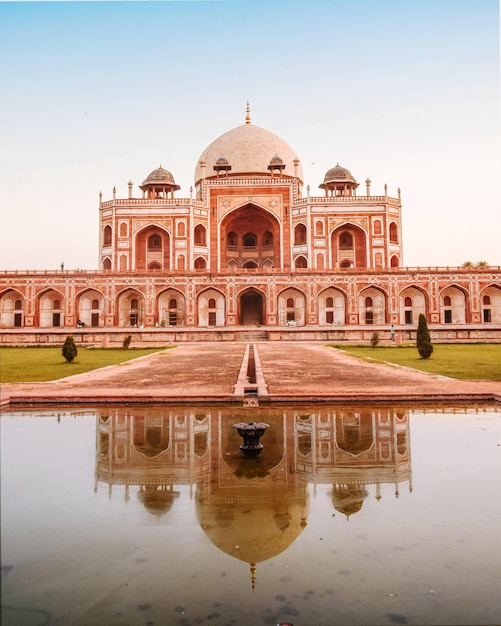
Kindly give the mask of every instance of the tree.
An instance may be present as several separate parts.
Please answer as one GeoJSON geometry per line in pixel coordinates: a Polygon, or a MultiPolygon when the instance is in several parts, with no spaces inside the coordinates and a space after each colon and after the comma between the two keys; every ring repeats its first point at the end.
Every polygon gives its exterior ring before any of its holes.
{"type": "Polygon", "coordinates": [[[72,335],[68,335],[66,339],[62,349],[62,354],[67,362],[71,363],[76,358],[78,351],[77,347],[75,343],[72,335]]]}
{"type": "Polygon", "coordinates": [[[431,339],[427,324],[425,315],[421,313],[419,316],[416,344],[419,354],[421,358],[426,359],[430,357],[433,352],[433,347],[431,343],[431,339]]]}

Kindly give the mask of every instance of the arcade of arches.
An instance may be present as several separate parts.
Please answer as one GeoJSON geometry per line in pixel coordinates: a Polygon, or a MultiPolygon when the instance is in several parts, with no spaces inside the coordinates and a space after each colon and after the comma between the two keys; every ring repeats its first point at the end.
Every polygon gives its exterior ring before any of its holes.
{"type": "MultiPolygon", "coordinates": [[[[393,323],[415,327],[421,312],[433,323],[448,325],[466,324],[472,320],[471,304],[467,291],[457,286],[448,286],[440,292],[435,313],[430,312],[430,299],[425,291],[417,286],[407,286],[401,289],[396,297],[398,302],[397,319],[391,311],[391,298],[388,291],[378,286],[367,286],[359,291],[353,306],[346,289],[328,287],[313,295],[305,289],[284,286],[278,289],[273,300],[266,285],[252,287],[243,287],[231,298],[219,288],[200,288],[195,300],[196,304],[194,310],[189,310],[189,298],[183,290],[171,288],[162,290],[150,297],[142,288],[127,288],[118,292],[112,303],[106,298],[104,290],[84,289],[76,293],[74,318],[78,327],[142,327],[146,326],[167,327],[180,327],[192,325],[203,327],[218,327],[230,325],[251,326],[305,326],[311,324],[313,318],[317,326],[372,325],[379,326],[393,323]],[[354,321],[352,310],[358,311],[354,321]]],[[[33,325],[42,328],[65,326],[65,312],[68,308],[63,290],[45,289],[33,301],[33,325]]],[[[2,328],[23,328],[25,315],[30,308],[21,291],[10,289],[0,294],[0,323],[2,328]]],[[[482,324],[501,324],[501,288],[489,284],[479,294],[480,311],[477,321],[482,324]]]]}

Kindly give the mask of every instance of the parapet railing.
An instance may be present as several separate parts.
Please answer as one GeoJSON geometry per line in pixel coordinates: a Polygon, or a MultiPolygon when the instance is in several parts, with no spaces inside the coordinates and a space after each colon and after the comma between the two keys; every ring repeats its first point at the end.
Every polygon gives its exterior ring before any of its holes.
{"type": "MultiPolygon", "coordinates": [[[[401,202],[399,199],[384,195],[370,196],[317,196],[301,197],[297,198],[292,201],[292,207],[297,208],[309,205],[319,205],[323,204],[328,205],[388,203],[394,205],[400,206],[401,202]]],[[[99,204],[101,209],[108,209],[117,206],[138,206],[159,207],[163,206],[178,207],[185,207],[190,206],[198,208],[208,208],[207,204],[204,200],[185,198],[122,198],[103,201],[99,204]]],[[[263,183],[266,181],[257,179],[253,184],[263,183]]]]}
{"type": "Polygon", "coordinates": [[[501,271],[501,266],[486,265],[488,266],[428,266],[384,268],[363,268],[363,267],[327,269],[299,268],[287,268],[283,269],[271,268],[240,268],[236,270],[223,270],[197,269],[177,270],[173,269],[167,270],[158,269],[136,270],[69,269],[62,270],[58,269],[12,270],[0,270],[0,275],[8,276],[37,275],[113,275],[182,276],[189,275],[194,276],[205,275],[209,277],[243,275],[265,275],[318,274],[322,275],[345,274],[372,274],[377,275],[385,274],[428,273],[433,272],[470,274],[475,273],[495,273],[501,271]]]}
{"type": "Polygon", "coordinates": [[[301,197],[294,201],[293,206],[296,208],[300,206],[305,206],[309,204],[350,204],[373,203],[388,203],[400,206],[401,202],[399,199],[384,195],[372,196],[363,195],[357,196],[339,195],[341,196],[317,196],[301,197]]]}
{"type": "Polygon", "coordinates": [[[182,207],[189,206],[200,208],[208,208],[205,202],[200,200],[187,198],[156,198],[152,199],[142,198],[132,198],[122,199],[124,198],[104,201],[100,202],[100,208],[105,209],[117,206],[140,205],[152,207],[160,207],[166,205],[174,207],[178,206],[182,207]]]}

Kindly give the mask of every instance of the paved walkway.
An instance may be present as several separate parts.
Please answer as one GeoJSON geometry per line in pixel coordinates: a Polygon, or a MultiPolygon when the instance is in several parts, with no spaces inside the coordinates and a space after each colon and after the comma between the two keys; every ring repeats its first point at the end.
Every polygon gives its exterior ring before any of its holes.
{"type": "MultiPolygon", "coordinates": [[[[1,392],[2,406],[17,404],[79,402],[91,403],[106,402],[191,402],[205,403],[242,401],[241,397],[234,394],[246,347],[244,343],[217,342],[211,343],[181,344],[171,349],[113,366],[48,383],[21,383],[3,384],[1,392]]],[[[501,382],[455,380],[388,365],[365,362],[318,342],[255,343],[268,395],[259,399],[278,402],[351,401],[398,399],[413,401],[448,399],[482,400],[501,399],[501,382]]]]}

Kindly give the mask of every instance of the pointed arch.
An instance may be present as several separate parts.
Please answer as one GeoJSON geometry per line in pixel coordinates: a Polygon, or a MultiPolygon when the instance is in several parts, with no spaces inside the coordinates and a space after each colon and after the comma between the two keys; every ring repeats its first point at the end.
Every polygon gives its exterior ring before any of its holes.
{"type": "Polygon", "coordinates": [[[82,325],[92,327],[97,327],[104,326],[105,304],[104,294],[98,290],[91,288],[93,289],[86,289],[76,294],[75,303],[76,301],[77,325],[82,325]]]}
{"type": "Polygon", "coordinates": [[[305,245],[307,242],[307,229],[304,223],[300,223],[295,226],[294,231],[294,245],[305,245]]]}
{"type": "Polygon", "coordinates": [[[243,264],[243,269],[257,269],[258,267],[257,262],[254,260],[245,260],[243,264]]]}
{"type": "Polygon", "coordinates": [[[133,427],[132,431],[133,435],[132,444],[133,449],[142,456],[149,459],[156,458],[169,449],[171,441],[170,424],[167,418],[150,417],[147,415],[135,415],[133,418],[133,427]]]}
{"type": "Polygon", "coordinates": [[[278,306],[278,315],[279,325],[284,326],[304,326],[306,323],[306,297],[304,293],[298,289],[290,287],[292,288],[287,288],[278,294],[277,302],[278,306]]]}
{"type": "Polygon", "coordinates": [[[127,288],[117,294],[117,307],[119,319],[118,320],[118,326],[123,327],[141,327],[144,323],[144,317],[145,299],[144,294],[137,289],[133,288],[127,288]]]}
{"type": "Polygon", "coordinates": [[[151,264],[159,264],[159,269],[166,270],[170,270],[170,233],[162,227],[154,223],[144,226],[144,227],[137,232],[134,239],[134,267],[138,270],[144,270],[149,269],[151,264]]]}
{"type": "Polygon", "coordinates": [[[185,323],[185,316],[186,300],[184,294],[177,290],[172,288],[170,288],[163,291],[158,295],[157,302],[157,323],[161,326],[183,326],[185,323]]]}
{"type": "Polygon", "coordinates": [[[440,318],[442,323],[447,324],[464,324],[467,320],[467,302],[468,294],[464,289],[458,285],[450,285],[440,290],[440,318]]]}
{"type": "Polygon", "coordinates": [[[363,268],[367,268],[367,233],[361,227],[350,222],[346,222],[332,230],[330,239],[331,249],[331,256],[334,267],[338,267],[351,268],[349,267],[363,268]]]}
{"type": "Polygon", "coordinates": [[[325,325],[346,324],[346,309],[347,295],[341,290],[336,288],[330,287],[320,292],[318,297],[319,323],[321,326],[325,325]]]}
{"type": "Polygon", "coordinates": [[[194,244],[200,246],[207,246],[207,231],[204,225],[198,223],[194,230],[194,244]]]}
{"type": "Polygon", "coordinates": [[[222,220],[220,228],[220,238],[226,245],[222,246],[220,252],[220,267],[227,267],[230,261],[234,262],[241,269],[247,261],[253,261],[258,268],[266,266],[281,267],[281,227],[276,215],[265,208],[252,203],[247,203],[230,211],[222,220]]]}
{"type": "Polygon", "coordinates": [[[36,298],[35,303],[35,310],[39,320],[40,327],[59,327],[64,326],[64,297],[61,292],[53,288],[49,288],[39,293],[36,298]]]}
{"type": "Polygon", "coordinates": [[[398,227],[396,223],[392,221],[389,225],[389,239],[390,243],[394,244],[398,244],[399,242],[399,238],[398,227]]]}
{"type": "Polygon", "coordinates": [[[19,328],[24,326],[25,298],[18,290],[12,289],[8,289],[0,294],[0,328],[19,328]]]}
{"type": "Polygon", "coordinates": [[[308,266],[307,260],[304,255],[299,255],[301,256],[296,257],[294,263],[295,268],[298,269],[306,269],[308,266]]]}
{"type": "Polygon", "coordinates": [[[185,270],[186,268],[186,258],[184,254],[179,254],[177,257],[177,269],[180,270],[185,270]]]}
{"type": "Polygon", "coordinates": [[[103,232],[103,247],[108,247],[112,245],[112,228],[109,224],[104,227],[103,232]]]}
{"type": "Polygon", "coordinates": [[[259,326],[264,323],[265,315],[265,305],[266,297],[264,293],[256,288],[252,287],[239,292],[237,302],[238,302],[239,320],[240,324],[244,326],[259,326]]]}
{"type": "Polygon", "coordinates": [[[374,445],[374,434],[373,417],[371,411],[363,411],[339,410],[336,415],[336,446],[340,449],[356,457],[369,451],[374,445]]]}
{"type": "Polygon", "coordinates": [[[427,316],[428,302],[428,298],[426,292],[422,289],[414,285],[411,285],[401,290],[399,294],[399,302],[400,324],[417,325],[421,313],[427,316]]]}
{"type": "Polygon", "coordinates": [[[483,288],[480,293],[480,298],[482,314],[482,323],[501,323],[501,288],[497,285],[490,285],[483,288]]]}
{"type": "Polygon", "coordinates": [[[225,296],[219,290],[212,288],[208,288],[199,293],[197,299],[198,325],[208,327],[225,325],[225,296]]]}
{"type": "Polygon", "coordinates": [[[370,286],[359,292],[359,321],[361,324],[372,325],[381,325],[387,323],[387,304],[388,296],[385,291],[378,287],[370,286]]]}

